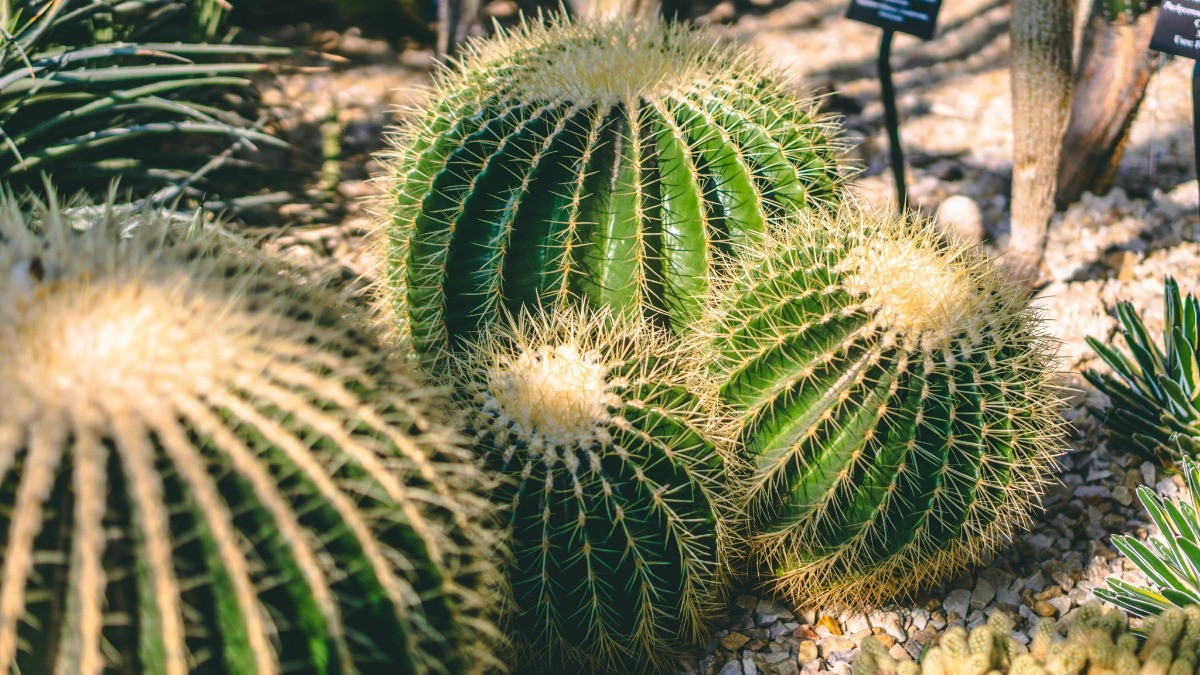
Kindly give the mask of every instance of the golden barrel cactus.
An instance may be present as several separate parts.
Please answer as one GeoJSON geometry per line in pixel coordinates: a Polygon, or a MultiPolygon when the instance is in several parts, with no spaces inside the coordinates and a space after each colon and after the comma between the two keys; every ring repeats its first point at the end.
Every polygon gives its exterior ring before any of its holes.
{"type": "Polygon", "coordinates": [[[68,214],[52,206],[28,218],[9,200],[0,205],[0,393],[0,670],[28,673],[342,672],[463,673],[489,659],[479,640],[493,633],[485,617],[495,583],[484,485],[454,431],[429,410],[427,389],[383,357],[371,334],[354,327],[327,291],[301,286],[295,275],[214,233],[182,234],[158,216],[118,217],[111,208],[68,214]]]}

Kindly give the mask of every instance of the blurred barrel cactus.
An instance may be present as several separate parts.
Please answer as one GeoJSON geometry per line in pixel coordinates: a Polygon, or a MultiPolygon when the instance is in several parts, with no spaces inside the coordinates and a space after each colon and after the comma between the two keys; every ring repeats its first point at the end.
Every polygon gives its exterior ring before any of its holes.
{"type": "Polygon", "coordinates": [[[503,309],[576,295],[673,325],[698,314],[707,280],[719,253],[762,227],[769,216],[790,209],[834,200],[840,181],[832,126],[816,117],[811,103],[792,98],[781,75],[736,47],[722,46],[685,28],[622,19],[576,25],[557,21],[548,26],[531,24],[468,47],[458,69],[441,73],[427,109],[397,134],[386,206],[390,300],[419,351],[434,360],[503,309]]]}
{"type": "Polygon", "coordinates": [[[1053,377],[1053,343],[1042,335],[1038,319],[1021,291],[975,249],[941,240],[933,226],[847,206],[835,216],[812,214],[765,238],[741,256],[740,269],[723,284],[705,337],[722,397],[734,416],[734,430],[754,468],[740,494],[749,522],[753,568],[769,584],[793,599],[856,606],[908,594],[946,577],[994,547],[1025,522],[1063,438],[1053,377]]]}
{"type": "Polygon", "coordinates": [[[483,619],[499,576],[483,523],[491,517],[480,474],[454,432],[426,409],[427,391],[380,356],[371,335],[354,328],[322,289],[298,286],[296,278],[255,252],[230,246],[214,234],[178,235],[158,217],[117,218],[112,210],[66,213],[51,207],[29,222],[11,201],[0,205],[0,499],[0,561],[0,670],[27,673],[343,672],[458,673],[471,671],[488,652],[478,641],[497,632],[483,619]]]}
{"type": "Polygon", "coordinates": [[[698,372],[671,344],[667,335],[638,319],[584,309],[566,309],[552,314],[524,315],[515,326],[489,328],[457,361],[476,445],[493,471],[510,478],[493,496],[508,508],[511,559],[507,572],[513,595],[509,625],[522,652],[522,667],[554,673],[570,672],[607,673],[673,672],[674,657],[706,640],[713,620],[724,608],[721,508],[717,502],[724,472],[723,461],[704,431],[703,407],[684,378],[698,372]]]}

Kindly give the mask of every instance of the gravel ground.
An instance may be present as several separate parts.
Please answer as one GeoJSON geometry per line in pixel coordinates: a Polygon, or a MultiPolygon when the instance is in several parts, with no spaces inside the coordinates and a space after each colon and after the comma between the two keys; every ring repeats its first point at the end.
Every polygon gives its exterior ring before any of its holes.
{"type": "MultiPolygon", "coordinates": [[[[1011,613],[1022,632],[1040,617],[1068,618],[1110,574],[1141,582],[1140,576],[1109,546],[1111,533],[1149,534],[1150,526],[1133,494],[1138,485],[1150,485],[1166,496],[1181,494],[1182,481],[1109,446],[1083,405],[1100,401],[1078,373],[1100,365],[1084,342],[1084,336],[1111,337],[1117,329],[1111,312],[1118,298],[1132,300],[1154,332],[1162,328],[1161,277],[1172,273],[1191,291],[1200,277],[1200,222],[1190,145],[1189,63],[1166,61],[1152,82],[1112,193],[1087,197],[1056,218],[1047,261],[1053,278],[1037,300],[1063,344],[1063,379],[1071,389],[1068,418],[1076,425],[1059,483],[1047,491],[1037,525],[984,565],[913,601],[863,615],[828,614],[817,608],[791,608],[755,595],[738,595],[727,627],[714,633],[704,657],[682,664],[680,672],[731,675],[845,672],[862,639],[872,634],[891,650],[916,656],[946,625],[978,625],[995,611],[1011,613]]],[[[363,288],[356,279],[376,265],[365,243],[372,223],[362,201],[375,192],[368,178],[380,169],[371,157],[397,106],[419,103],[434,60],[427,51],[398,48],[349,33],[315,32],[300,28],[287,37],[348,59],[327,71],[285,75],[267,99],[276,109],[283,132],[301,150],[285,160],[291,169],[314,175],[308,201],[285,208],[269,246],[341,278],[352,292],[363,288]],[[321,184],[322,138],[332,133],[341,142],[321,184]]],[[[944,6],[939,38],[929,43],[898,37],[894,57],[913,205],[963,234],[1001,251],[1007,237],[1011,139],[1007,61],[1008,4],[1002,0],[961,0],[944,6]]],[[[854,160],[863,170],[856,189],[868,200],[886,202],[892,192],[874,72],[878,30],[842,20],[843,0],[809,0],[739,12],[728,1],[715,5],[698,19],[735,39],[763,48],[813,90],[838,93],[825,97],[825,107],[844,116],[854,160]]]]}

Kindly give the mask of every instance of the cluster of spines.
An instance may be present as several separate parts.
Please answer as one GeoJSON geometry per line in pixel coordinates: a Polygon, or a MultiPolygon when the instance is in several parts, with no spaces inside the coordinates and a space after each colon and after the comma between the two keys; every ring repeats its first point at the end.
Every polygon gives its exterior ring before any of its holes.
{"type": "Polygon", "coordinates": [[[325,292],[256,253],[206,231],[187,237],[153,214],[128,220],[112,208],[66,213],[52,205],[30,223],[12,201],[0,205],[0,377],[7,401],[0,413],[0,494],[5,505],[0,593],[0,665],[38,673],[69,666],[91,674],[110,668],[177,674],[199,669],[268,673],[298,670],[356,672],[384,665],[405,673],[459,673],[490,665],[486,641],[496,635],[487,618],[499,580],[493,565],[485,482],[455,433],[431,410],[425,388],[379,354],[378,344],[325,292]]]}
{"type": "Polygon", "coordinates": [[[1006,673],[1010,675],[1134,675],[1152,673],[1167,675],[1187,675],[1196,672],[1200,655],[1200,607],[1174,608],[1159,616],[1147,620],[1139,631],[1130,631],[1127,617],[1119,611],[1104,611],[1098,602],[1084,604],[1071,618],[1065,639],[1059,636],[1055,622],[1046,618],[1036,624],[1028,650],[1012,636],[1012,620],[1003,612],[995,612],[985,624],[968,631],[960,626],[949,629],[925,653],[920,663],[894,659],[874,638],[868,637],[851,667],[854,675],[987,675],[991,673],[1006,673]]]}
{"type": "Polygon", "coordinates": [[[525,667],[547,672],[670,672],[676,657],[701,644],[723,609],[725,576],[723,548],[727,518],[721,496],[725,468],[703,416],[705,410],[686,378],[697,369],[664,333],[641,320],[577,307],[548,314],[525,314],[513,326],[489,328],[459,358],[457,369],[475,445],[489,468],[508,479],[493,497],[508,508],[510,562],[507,577],[513,594],[507,621],[525,667]]]}
{"type": "Polygon", "coordinates": [[[715,381],[733,418],[733,430],[753,467],[736,500],[748,517],[753,571],[788,598],[858,606],[905,594],[949,576],[994,547],[1027,520],[1061,437],[1057,391],[1051,380],[1053,343],[1041,334],[1038,318],[1018,289],[977,252],[965,246],[945,243],[931,226],[851,206],[832,216],[814,212],[742,253],[737,271],[722,282],[712,315],[697,334],[712,362],[715,381]]]}
{"type": "Polygon", "coordinates": [[[781,77],[755,66],[753,59],[682,28],[617,20],[596,24],[568,24],[557,20],[547,27],[531,24],[470,48],[457,69],[439,75],[433,106],[396,133],[393,176],[385,205],[388,244],[386,295],[419,351],[438,357],[454,341],[476,330],[479,321],[533,302],[553,302],[582,294],[603,305],[676,319],[695,317],[716,252],[760,229],[768,217],[788,209],[832,201],[840,184],[832,127],[816,118],[810,104],[782,95],[781,77]],[[605,59],[628,59],[631,52],[653,63],[636,74],[605,66],[605,59]]]}

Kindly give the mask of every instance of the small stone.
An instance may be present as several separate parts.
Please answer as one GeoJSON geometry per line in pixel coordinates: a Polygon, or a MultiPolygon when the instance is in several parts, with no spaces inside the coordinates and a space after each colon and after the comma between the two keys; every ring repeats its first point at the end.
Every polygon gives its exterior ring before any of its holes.
{"type": "Polygon", "coordinates": [[[881,629],[897,641],[902,642],[908,638],[904,631],[900,616],[895,612],[875,612],[871,617],[873,622],[877,628],[881,629]]]}
{"type": "Polygon", "coordinates": [[[819,654],[817,644],[811,640],[804,640],[799,644],[798,651],[797,662],[802,666],[818,658],[819,654]]]}
{"type": "Polygon", "coordinates": [[[888,651],[889,655],[894,659],[901,662],[909,660],[908,653],[903,646],[898,644],[891,647],[888,651]]]}
{"type": "Polygon", "coordinates": [[[1167,477],[1157,483],[1155,489],[1158,494],[1165,499],[1172,499],[1176,497],[1179,491],[1177,485],[1171,477],[1167,477]]]}
{"type": "Polygon", "coordinates": [[[1048,604],[1052,605],[1060,616],[1066,615],[1068,611],[1070,611],[1072,604],[1071,598],[1066,596],[1059,596],[1061,597],[1052,598],[1046,601],[1048,604]]]}
{"type": "Polygon", "coordinates": [[[851,640],[844,637],[832,637],[824,640],[818,645],[820,655],[826,659],[831,661],[831,656],[834,654],[852,650],[858,646],[851,640]]]}
{"type": "Polygon", "coordinates": [[[748,656],[744,656],[742,659],[742,670],[745,675],[757,675],[758,669],[752,657],[748,656]]]}
{"type": "Polygon", "coordinates": [[[823,616],[817,623],[818,627],[823,627],[827,629],[832,636],[839,636],[843,635],[842,628],[834,618],[829,616],[823,616]]]}
{"type": "Polygon", "coordinates": [[[844,622],[845,632],[850,633],[855,633],[869,628],[867,617],[864,615],[859,614],[848,617],[844,622]]]}
{"type": "Polygon", "coordinates": [[[981,577],[978,581],[974,590],[971,594],[969,600],[969,606],[973,609],[981,609],[986,606],[996,595],[996,590],[992,583],[981,577]]]}
{"type": "Polygon", "coordinates": [[[1124,506],[1128,506],[1132,503],[1133,497],[1133,492],[1123,485],[1118,485],[1112,489],[1112,498],[1116,501],[1124,506]]]}
{"type": "Polygon", "coordinates": [[[736,602],[737,606],[747,610],[752,611],[758,606],[759,600],[753,596],[745,595],[738,595],[736,602]]]}
{"type": "Polygon", "coordinates": [[[921,608],[911,610],[910,617],[912,625],[918,630],[923,630],[929,621],[930,615],[928,611],[921,608]]]}
{"type": "Polygon", "coordinates": [[[977,243],[981,241],[986,233],[984,229],[982,212],[978,204],[972,198],[962,195],[953,195],[945,199],[939,207],[936,217],[938,223],[946,230],[971,243],[977,243]]]}
{"type": "Polygon", "coordinates": [[[815,675],[820,672],[822,662],[819,658],[804,665],[800,671],[800,675],[815,675]]]}
{"type": "Polygon", "coordinates": [[[750,637],[738,632],[732,632],[721,640],[721,646],[731,651],[736,651],[750,641],[750,637]]]}
{"type": "Polygon", "coordinates": [[[1039,601],[1035,603],[1033,610],[1039,617],[1051,617],[1057,612],[1056,607],[1045,601],[1039,601]]]}
{"type": "Polygon", "coordinates": [[[769,625],[780,619],[790,620],[795,618],[793,613],[784,607],[770,600],[763,600],[758,603],[755,611],[758,616],[759,624],[764,626],[769,625]]]}
{"type": "Polygon", "coordinates": [[[997,591],[996,599],[999,604],[1015,607],[1021,604],[1020,596],[1014,591],[1009,588],[1004,588],[997,591]]]}
{"type": "Polygon", "coordinates": [[[1140,469],[1143,479],[1143,483],[1147,485],[1151,485],[1156,483],[1156,468],[1154,464],[1148,461],[1141,464],[1140,469]]]}
{"type": "Polygon", "coordinates": [[[719,672],[718,675],[743,675],[741,664],[735,660],[731,660],[726,663],[719,672]]]}
{"type": "Polygon", "coordinates": [[[947,612],[956,614],[960,617],[964,617],[967,613],[970,603],[972,595],[971,591],[964,589],[955,589],[949,593],[943,603],[943,605],[947,612]]]}
{"type": "MultiPolygon", "coordinates": [[[[897,640],[881,628],[876,627],[872,635],[885,649],[889,649],[897,643],[897,640]]],[[[862,641],[860,640],[856,640],[857,643],[861,645],[862,641]]]]}
{"type": "Polygon", "coordinates": [[[1113,495],[1109,488],[1102,485],[1095,485],[1093,486],[1082,486],[1075,488],[1074,492],[1077,497],[1088,499],[1106,499],[1113,495]]]}

